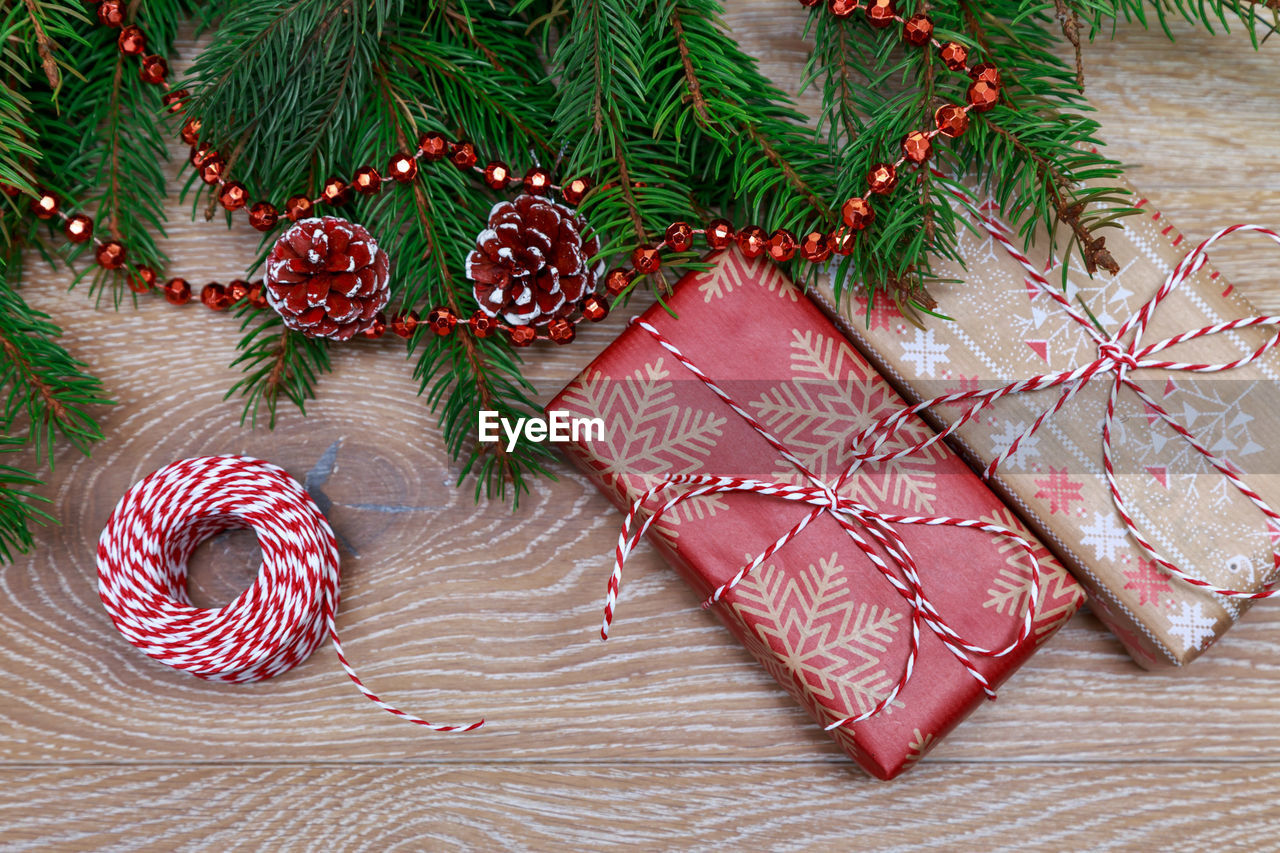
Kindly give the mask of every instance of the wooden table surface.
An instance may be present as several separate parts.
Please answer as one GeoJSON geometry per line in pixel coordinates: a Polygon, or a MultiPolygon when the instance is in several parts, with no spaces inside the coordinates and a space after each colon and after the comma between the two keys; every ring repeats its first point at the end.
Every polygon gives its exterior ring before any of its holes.
{"type": "MultiPolygon", "coordinates": [[[[0,570],[0,849],[585,849],[605,846],[761,849],[911,848],[921,845],[1203,849],[1280,844],[1273,798],[1280,793],[1280,607],[1259,605],[1216,649],[1184,673],[1145,674],[1087,612],[1073,619],[1004,689],[910,773],[893,783],[873,782],[835,748],[647,548],[633,562],[615,638],[606,647],[594,639],[619,514],[564,465],[559,483],[542,482],[514,515],[505,504],[473,504],[470,490],[453,488],[455,473],[395,340],[341,347],[306,420],[290,411],[273,433],[238,426],[239,402],[223,400],[238,331],[230,320],[148,299],[138,310],[99,310],[62,275],[31,269],[26,297],[65,327],[68,346],[102,378],[120,404],[102,414],[106,437],[89,460],[64,451],[47,490],[63,526],[40,533],[37,553],[0,570]],[[328,644],[290,674],[250,686],[210,685],[150,661],[116,634],[97,597],[93,546],[112,506],[131,482],[177,458],[229,451],[274,460],[328,497],[332,523],[346,540],[341,629],[353,662],[374,689],[410,710],[460,722],[487,715],[489,727],[465,736],[436,735],[394,720],[362,699],[343,676],[328,644]]],[[[1192,238],[1239,219],[1280,225],[1280,43],[1252,52],[1243,33],[1211,37],[1179,25],[1177,44],[1125,25],[1115,39],[1087,47],[1089,91],[1115,154],[1134,165],[1130,178],[1192,238]]],[[[775,0],[736,0],[728,19],[776,80],[794,88],[804,57],[800,8],[775,0]]],[[[252,257],[254,233],[190,221],[175,200],[168,250],[187,278],[228,280],[252,257]]],[[[255,548],[243,532],[203,545],[193,570],[194,597],[207,605],[229,600],[256,573],[255,548]]],[[[535,350],[530,371],[548,397],[604,347],[624,319],[615,316],[569,348],[535,350]]],[[[1276,255],[1257,244],[1218,254],[1217,263],[1265,309],[1280,310],[1276,255]]]]}

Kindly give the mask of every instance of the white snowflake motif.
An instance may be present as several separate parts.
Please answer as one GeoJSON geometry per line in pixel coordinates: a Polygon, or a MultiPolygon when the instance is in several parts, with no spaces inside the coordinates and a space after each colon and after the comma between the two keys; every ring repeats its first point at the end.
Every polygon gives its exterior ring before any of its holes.
{"type": "Polygon", "coordinates": [[[950,345],[936,340],[934,328],[916,329],[914,340],[903,342],[903,360],[914,363],[918,375],[922,377],[934,376],[937,366],[950,363],[947,355],[950,345]]]}
{"type": "Polygon", "coordinates": [[[1213,638],[1216,621],[1213,617],[1205,615],[1202,603],[1182,601],[1180,605],[1180,611],[1169,615],[1170,627],[1169,634],[1183,641],[1184,651],[1199,649],[1209,640],[1213,638]]]}
{"type": "Polygon", "coordinates": [[[1094,519],[1092,524],[1082,527],[1082,543],[1093,548],[1096,556],[1100,560],[1113,561],[1128,548],[1128,533],[1116,513],[1106,512],[1094,513],[1094,519]]]}
{"type": "MultiPolygon", "coordinates": [[[[1023,437],[1016,452],[1002,463],[1002,468],[1015,468],[1029,470],[1032,460],[1041,458],[1038,433],[1023,437]]],[[[1001,454],[1017,440],[1025,432],[1029,425],[1027,421],[1006,421],[1001,424],[1001,431],[992,434],[991,438],[994,454],[1001,454]]]]}

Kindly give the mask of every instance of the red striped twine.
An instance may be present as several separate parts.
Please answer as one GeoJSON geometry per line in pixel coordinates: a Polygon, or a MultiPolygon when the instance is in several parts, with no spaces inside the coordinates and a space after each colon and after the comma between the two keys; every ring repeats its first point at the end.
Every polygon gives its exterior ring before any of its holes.
{"type": "Polygon", "coordinates": [[[115,626],[127,640],[154,659],[207,680],[246,683],[282,674],[310,656],[328,634],[332,639],[339,663],[364,696],[391,714],[436,731],[461,732],[480,728],[484,720],[464,725],[440,725],[409,714],[381,700],[365,686],[345,658],[334,621],[339,600],[339,564],[336,540],[326,519],[301,485],[280,467],[246,456],[213,456],[178,461],[152,473],[129,489],[112,513],[100,537],[97,555],[100,597],[115,626]],[[186,591],[187,560],[201,541],[232,527],[253,529],[262,552],[262,568],[254,583],[226,606],[206,609],[192,606],[186,591]]]}

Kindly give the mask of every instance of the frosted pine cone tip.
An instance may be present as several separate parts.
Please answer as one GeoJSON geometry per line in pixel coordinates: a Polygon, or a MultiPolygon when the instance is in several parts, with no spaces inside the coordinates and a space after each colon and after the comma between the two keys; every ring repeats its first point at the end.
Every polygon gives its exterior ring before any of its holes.
{"type": "Polygon", "coordinates": [[[373,327],[378,313],[389,300],[389,258],[364,227],[340,218],[327,216],[298,221],[280,237],[267,258],[265,279],[267,302],[282,318],[287,327],[313,337],[347,340],[373,327]]]}
{"type": "Polygon", "coordinates": [[[479,234],[466,263],[466,275],[474,284],[474,294],[481,311],[515,326],[542,324],[571,314],[582,299],[595,291],[597,278],[603,271],[603,265],[591,266],[591,258],[599,252],[599,240],[579,213],[548,198],[524,194],[511,201],[501,201],[491,209],[487,228],[479,234]]]}

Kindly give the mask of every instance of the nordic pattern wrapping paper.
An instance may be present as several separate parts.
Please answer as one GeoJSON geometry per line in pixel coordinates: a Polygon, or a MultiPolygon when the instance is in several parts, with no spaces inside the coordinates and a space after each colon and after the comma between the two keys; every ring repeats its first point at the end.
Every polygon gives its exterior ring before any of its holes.
{"type": "MultiPolygon", "coordinates": [[[[878,416],[905,404],[826,317],[770,263],[733,253],[721,254],[708,271],[687,275],[667,301],[678,321],[657,305],[643,316],[828,483],[845,467],[850,438],[878,416]]],[[[896,684],[908,655],[912,610],[826,512],[712,608],[740,641],[816,720],[825,725],[876,706],[896,684]]],[[[603,418],[604,439],[565,445],[571,458],[624,511],[647,487],[664,478],[689,473],[746,476],[805,484],[800,473],[740,417],[634,323],[547,406],[574,416],[603,418]]],[[[1083,604],[1083,591],[978,477],[944,444],[917,457],[858,471],[843,491],[880,510],[981,519],[1009,527],[1034,541],[1041,582],[1037,617],[1029,638],[1004,658],[974,658],[979,671],[997,686],[1083,604]]],[[[987,647],[1001,647],[1015,638],[1028,601],[1029,558],[1007,538],[953,528],[895,527],[916,557],[924,588],[949,625],[987,647]]],[[[891,778],[919,758],[985,699],[981,687],[933,633],[923,627],[915,674],[885,712],[831,732],[842,747],[876,777],[891,778]]],[[[700,595],[706,596],[807,514],[807,507],[759,494],[731,493],[694,498],[658,521],[648,537],[700,595]]],[[[623,587],[615,635],[626,632],[626,591],[623,587]]],[[[916,420],[903,438],[927,435],[927,426],[916,420]]]]}
{"type": "MultiPolygon", "coordinates": [[[[1173,578],[1133,541],[1115,508],[1103,471],[1101,428],[1112,377],[1098,377],[997,468],[991,482],[1087,588],[1092,608],[1140,665],[1149,668],[1188,664],[1222,636],[1250,605],[1247,599],[1223,597],[1173,578]]],[[[952,320],[925,318],[922,327],[909,323],[887,299],[847,293],[838,307],[828,282],[819,297],[859,348],[913,403],[954,391],[990,387],[1083,364],[1097,357],[1097,346],[1083,329],[1030,281],[1024,267],[979,223],[973,231],[961,228],[960,251],[967,267],[940,262],[934,272],[959,281],[930,286],[939,311],[952,320]]],[[[1129,511],[1141,533],[1180,569],[1217,586],[1252,592],[1263,589],[1274,577],[1277,532],[1262,513],[1129,390],[1120,393],[1112,443],[1114,468],[1129,511]]],[[[1149,369],[1130,372],[1130,377],[1214,453],[1225,459],[1268,504],[1280,507],[1280,486],[1275,451],[1280,445],[1280,356],[1274,349],[1252,364],[1214,375],[1149,369]]],[[[1143,199],[1134,197],[1142,213],[1122,219],[1123,228],[1106,228],[1107,247],[1121,268],[1119,274],[1090,276],[1077,256],[1067,260],[1065,295],[1110,334],[1147,302],[1193,245],[1143,199]]],[[[1160,302],[1142,339],[1146,343],[1259,312],[1208,265],[1160,302]]],[[[1059,394],[1054,389],[1008,396],[958,431],[951,441],[977,469],[986,468],[1059,394]]],[[[1276,333],[1259,327],[1187,341],[1159,354],[1171,361],[1218,363],[1240,358],[1276,333]]],[[[1063,286],[1062,260],[1049,258],[1043,234],[1026,256],[1053,286],[1063,286]]],[[[953,422],[963,409],[957,406],[931,409],[928,418],[937,429],[953,422]]],[[[998,207],[989,200],[978,207],[1000,229],[998,207]]]]}

